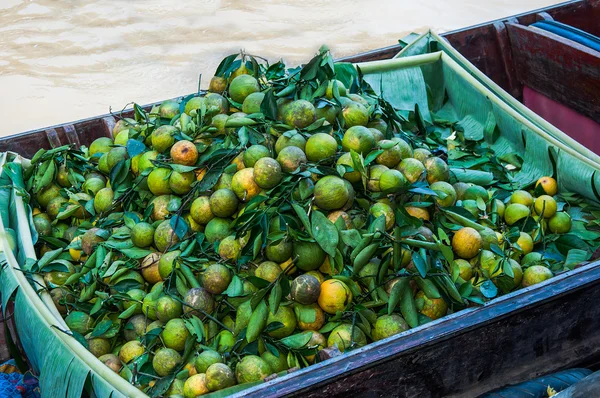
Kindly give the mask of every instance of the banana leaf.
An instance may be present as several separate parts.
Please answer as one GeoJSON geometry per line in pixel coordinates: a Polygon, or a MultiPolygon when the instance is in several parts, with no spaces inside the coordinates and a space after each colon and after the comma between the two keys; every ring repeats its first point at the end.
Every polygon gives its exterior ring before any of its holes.
{"type": "MultiPolygon", "coordinates": [[[[413,56],[358,64],[364,80],[380,95],[400,111],[411,112],[415,110],[415,102],[424,115],[429,114],[438,121],[443,114],[445,122],[462,128],[465,136],[472,140],[483,140],[500,157],[518,153],[523,160],[521,168],[514,177],[512,184],[515,189],[528,186],[544,175],[555,175],[561,191],[574,192],[594,201],[600,200],[599,192],[600,182],[600,164],[581,154],[580,145],[576,148],[558,139],[567,136],[557,130],[551,133],[541,127],[539,116],[528,116],[498,96],[462,67],[446,52],[439,51],[413,56]],[[425,108],[420,95],[411,103],[405,100],[406,93],[427,91],[429,99],[425,108]]],[[[415,45],[419,40],[410,45],[415,45]]]]}
{"type": "MultiPolygon", "coordinates": [[[[410,57],[438,51],[442,51],[460,66],[463,70],[474,78],[496,96],[532,123],[552,137],[560,142],[569,146],[587,158],[600,165],[600,156],[596,154],[536,114],[509,94],[483,73],[480,71],[455,49],[444,39],[434,32],[429,31],[416,38],[410,36],[410,41],[408,45],[401,50],[394,58],[410,57]]],[[[435,71],[430,65],[423,68],[430,84],[434,83],[436,78],[435,71]]],[[[444,99],[438,95],[435,99],[438,103],[444,99]]]]}
{"type": "Polygon", "coordinates": [[[17,259],[32,254],[26,244],[32,245],[23,236],[29,229],[29,223],[26,217],[22,218],[25,213],[22,198],[14,193],[9,179],[4,171],[4,166],[7,161],[7,154],[0,154],[0,187],[2,198],[0,202],[0,259],[0,291],[2,295],[2,311],[5,312],[7,303],[12,299],[14,303],[14,320],[21,344],[35,373],[39,375],[40,387],[44,396],[55,397],[81,397],[85,388],[89,395],[99,397],[143,397],[146,396],[103,364],[76,340],[56,317],[46,304],[42,300],[30,282],[27,274],[23,272],[17,259]],[[7,237],[7,228],[11,228],[20,236],[17,247],[12,248],[7,237]]]}

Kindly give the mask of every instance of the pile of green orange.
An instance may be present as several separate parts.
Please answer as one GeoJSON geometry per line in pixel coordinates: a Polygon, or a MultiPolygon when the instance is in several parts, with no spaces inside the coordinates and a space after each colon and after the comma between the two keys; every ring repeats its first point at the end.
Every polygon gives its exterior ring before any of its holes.
{"type": "Polygon", "coordinates": [[[273,65],[259,64],[254,58],[230,56],[222,62],[206,93],[168,101],[147,111],[136,105],[132,118],[121,118],[113,129],[113,138],[98,138],[87,148],[63,147],[37,153],[26,173],[40,258],[34,269],[43,275],[50,292],[75,337],[108,366],[151,396],[179,394],[189,398],[244,383],[260,381],[270,375],[323,360],[318,353],[327,347],[329,356],[380,340],[501,294],[539,283],[590,258],[600,236],[587,221],[593,205],[572,194],[560,195],[555,179],[546,175],[517,191],[510,186],[519,166],[496,158],[479,143],[470,142],[458,132],[449,139],[433,133],[425,137],[422,124],[414,113],[404,117],[360,79],[351,65],[334,63],[325,49],[305,66],[289,70],[280,62],[273,65]]]}

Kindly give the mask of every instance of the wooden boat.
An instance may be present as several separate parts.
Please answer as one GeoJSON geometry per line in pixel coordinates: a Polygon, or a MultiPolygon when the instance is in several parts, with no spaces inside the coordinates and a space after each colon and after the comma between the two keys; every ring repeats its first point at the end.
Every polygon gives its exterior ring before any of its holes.
{"type": "MultiPolygon", "coordinates": [[[[600,120],[600,99],[597,94],[600,90],[600,53],[566,39],[527,26],[537,21],[552,19],[571,25],[595,35],[600,34],[600,0],[576,0],[523,14],[449,32],[442,35],[454,48],[468,59],[471,63],[517,99],[522,100],[530,88],[594,121],[600,120]],[[569,57],[577,67],[567,68],[561,61],[561,57],[569,57]],[[554,54],[551,59],[547,55],[533,56],[540,51],[550,51],[554,54]],[[544,41],[536,47],[532,47],[538,40],[544,41]],[[560,71],[559,78],[550,78],[560,71]],[[538,52],[532,53],[533,48],[538,52]]],[[[0,151],[15,151],[26,157],[31,157],[40,148],[49,148],[69,143],[78,144],[88,144],[98,137],[111,135],[115,120],[112,114],[98,116],[0,138],[0,151]]],[[[340,59],[347,62],[361,62],[393,58],[404,46],[399,44],[340,59]]],[[[600,151],[600,143],[594,141],[591,134],[582,135],[576,126],[558,126],[565,128],[565,132],[589,147],[600,151]]],[[[123,114],[131,117],[132,111],[123,114]]]]}
{"type": "MultiPolygon", "coordinates": [[[[600,260],[545,282],[499,298],[482,307],[465,310],[384,341],[373,344],[345,355],[240,392],[238,396],[334,395],[442,397],[447,396],[475,396],[503,385],[518,382],[566,367],[595,367],[600,361],[600,309],[596,304],[600,298],[600,260]]],[[[502,46],[497,31],[509,36],[512,24],[503,20],[448,33],[445,37],[472,62],[499,84],[521,99],[517,91],[523,83],[507,74],[510,68],[501,56],[502,46]],[[494,62],[480,54],[496,54],[494,62]]],[[[88,144],[98,137],[110,136],[116,119],[111,114],[28,132],[0,139],[0,151],[14,150],[29,158],[41,147],[48,148],[64,144],[88,144]]],[[[576,15],[591,15],[598,10],[598,2],[573,1],[546,9],[544,12],[556,19],[576,15]]],[[[401,48],[397,46],[344,59],[352,62],[390,58],[401,48]]],[[[537,20],[539,11],[514,17],[519,24],[537,20]]],[[[528,27],[514,23],[516,32],[528,27]]]]}

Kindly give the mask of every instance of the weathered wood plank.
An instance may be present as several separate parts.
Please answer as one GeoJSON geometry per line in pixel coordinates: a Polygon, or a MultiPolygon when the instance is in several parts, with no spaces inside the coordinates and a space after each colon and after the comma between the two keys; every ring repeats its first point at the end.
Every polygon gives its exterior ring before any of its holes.
{"type": "Polygon", "coordinates": [[[521,25],[508,23],[507,28],[511,43],[512,53],[518,80],[522,83],[545,95],[594,120],[600,120],[600,57],[600,53],[572,41],[542,30],[521,25]]]}

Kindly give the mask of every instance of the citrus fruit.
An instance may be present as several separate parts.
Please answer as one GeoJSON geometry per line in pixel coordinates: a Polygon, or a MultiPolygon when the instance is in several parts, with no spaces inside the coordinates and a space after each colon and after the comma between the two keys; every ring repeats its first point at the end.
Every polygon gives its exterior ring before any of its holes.
{"type": "Polygon", "coordinates": [[[459,269],[459,275],[462,279],[466,281],[470,280],[473,276],[473,268],[469,262],[463,259],[458,259],[454,260],[459,269]]]}
{"type": "Polygon", "coordinates": [[[214,192],[210,197],[209,201],[210,205],[210,211],[217,217],[225,218],[231,216],[237,212],[238,204],[238,199],[235,193],[230,189],[219,189],[214,192]]]}
{"type": "Polygon", "coordinates": [[[425,166],[418,160],[414,158],[406,158],[401,161],[396,168],[403,174],[410,183],[413,183],[421,179],[421,178],[426,172],[425,166]]]}
{"type": "Polygon", "coordinates": [[[516,242],[521,249],[523,254],[527,254],[532,252],[533,248],[533,241],[530,235],[524,232],[520,232],[520,236],[516,242]]]}
{"type": "MultiPolygon", "coordinates": [[[[182,361],[182,357],[176,350],[169,348],[159,348],[156,352],[152,361],[152,365],[157,375],[162,376],[166,376],[173,371],[179,366],[182,361]]],[[[132,342],[126,343],[128,344],[132,342]]]]}
{"type": "Polygon", "coordinates": [[[406,206],[405,209],[408,214],[414,217],[427,221],[430,219],[429,211],[425,208],[410,206],[406,206]]]}
{"type": "Polygon", "coordinates": [[[163,253],[160,257],[158,265],[158,270],[160,275],[163,280],[169,277],[174,269],[176,268],[176,264],[181,253],[182,252],[178,250],[163,253]]]}
{"type": "Polygon", "coordinates": [[[168,216],[170,212],[169,210],[170,206],[174,200],[179,199],[174,196],[170,195],[161,195],[154,198],[150,203],[152,207],[151,217],[153,221],[164,220],[168,216]]]}
{"type": "Polygon", "coordinates": [[[372,337],[374,341],[378,341],[384,339],[393,335],[401,333],[409,329],[410,327],[402,317],[396,314],[389,315],[383,315],[377,318],[372,331],[372,337]]]}
{"type": "Polygon", "coordinates": [[[557,208],[557,204],[555,200],[551,196],[547,195],[541,195],[535,199],[534,204],[534,209],[536,214],[544,217],[545,218],[550,218],[556,214],[557,208]]]}
{"type": "Polygon", "coordinates": [[[557,183],[555,179],[551,177],[547,176],[543,177],[542,177],[537,181],[535,186],[541,185],[541,186],[543,190],[547,195],[552,196],[556,195],[558,191],[557,183]]]}
{"type": "Polygon", "coordinates": [[[182,165],[191,166],[195,165],[198,159],[198,151],[196,147],[192,142],[186,140],[182,140],[175,143],[170,149],[170,153],[173,163],[182,165]]]}
{"type": "Polygon", "coordinates": [[[347,229],[353,229],[354,227],[351,217],[346,212],[337,210],[339,211],[333,211],[328,214],[327,217],[331,222],[335,224],[339,218],[342,218],[343,222],[347,229]]]}
{"type": "Polygon", "coordinates": [[[287,356],[284,352],[276,351],[277,355],[273,354],[270,350],[265,350],[260,356],[270,367],[272,373],[278,373],[284,371],[288,369],[287,356]]]}
{"type": "Polygon", "coordinates": [[[269,260],[274,262],[281,263],[287,260],[291,257],[293,250],[293,246],[292,242],[284,239],[278,241],[280,242],[267,244],[265,251],[265,255],[269,260]]]}
{"type": "Polygon", "coordinates": [[[303,151],[304,151],[306,144],[306,139],[302,135],[293,130],[285,133],[278,138],[275,145],[275,149],[276,153],[280,152],[285,148],[289,146],[293,146],[297,147],[303,151]]]}
{"type": "MultiPolygon", "coordinates": [[[[346,171],[342,177],[352,183],[355,183],[361,180],[361,176],[360,172],[354,170],[354,164],[350,152],[341,155],[337,161],[335,165],[342,165],[349,166],[353,171],[346,171]]],[[[345,169],[348,170],[348,168],[345,169]]]]}
{"type": "Polygon", "coordinates": [[[103,235],[105,231],[98,228],[91,228],[82,235],[81,240],[81,246],[84,253],[90,255],[98,245],[100,243],[104,241],[104,238],[100,235],[103,235]]]}
{"type": "Polygon", "coordinates": [[[530,212],[529,208],[525,205],[518,203],[512,203],[505,207],[504,218],[508,225],[512,225],[516,223],[516,222],[529,216],[530,212]]]}
{"type": "Polygon", "coordinates": [[[144,354],[145,349],[141,343],[137,340],[129,341],[122,346],[119,351],[119,359],[126,364],[144,354]]]}
{"type": "Polygon", "coordinates": [[[210,201],[209,197],[205,196],[200,196],[192,202],[190,210],[190,215],[198,224],[205,225],[215,217],[215,216],[212,212],[210,205],[210,201]]]}
{"type": "Polygon", "coordinates": [[[483,187],[478,185],[470,185],[464,192],[462,196],[462,200],[476,200],[480,197],[486,204],[489,199],[489,195],[487,190],[483,187]]]}
{"type": "Polygon", "coordinates": [[[232,100],[241,104],[243,103],[246,98],[251,94],[260,91],[260,87],[258,81],[252,76],[246,74],[242,74],[234,78],[230,83],[228,92],[232,100]]]}
{"type": "Polygon", "coordinates": [[[423,162],[427,175],[427,180],[429,184],[432,184],[439,181],[448,181],[450,175],[448,165],[441,158],[437,157],[429,157],[423,162]]]}
{"type": "Polygon", "coordinates": [[[432,156],[432,154],[428,149],[424,148],[415,148],[413,152],[413,157],[418,160],[422,162],[423,162],[428,158],[432,156]]]}
{"type": "Polygon", "coordinates": [[[498,245],[500,244],[497,233],[493,230],[490,228],[485,228],[479,231],[478,231],[481,237],[483,242],[482,247],[485,249],[489,250],[492,244],[498,245]]]}
{"type": "Polygon", "coordinates": [[[259,113],[261,110],[261,105],[264,99],[265,95],[263,92],[255,92],[248,95],[244,100],[242,107],[242,111],[247,114],[259,113]]]}
{"type": "Polygon", "coordinates": [[[408,187],[409,183],[405,176],[399,171],[395,169],[390,169],[384,171],[379,177],[379,187],[382,192],[387,194],[398,193],[405,191],[408,187]]]}
{"type": "Polygon", "coordinates": [[[153,168],[154,166],[152,162],[152,160],[156,160],[158,156],[158,152],[153,150],[151,151],[147,151],[141,154],[141,155],[138,161],[138,173],[142,173],[145,170],[149,168],[153,168]]]}
{"type": "Polygon", "coordinates": [[[171,119],[176,116],[179,112],[179,105],[176,101],[172,100],[167,100],[162,103],[159,107],[158,112],[160,116],[164,118],[171,119]]]}
{"type": "Polygon", "coordinates": [[[542,253],[536,252],[530,252],[523,257],[521,261],[522,266],[534,265],[534,264],[542,262],[543,258],[543,257],[542,253]]]}
{"type": "Polygon", "coordinates": [[[527,268],[524,272],[522,282],[522,286],[525,287],[531,286],[542,282],[553,277],[552,271],[542,265],[534,265],[527,268]]]}
{"type": "Polygon", "coordinates": [[[49,216],[45,213],[41,213],[33,217],[33,223],[35,228],[39,235],[46,236],[50,236],[52,233],[52,223],[49,216]]]}
{"type": "Polygon", "coordinates": [[[182,315],[182,306],[180,302],[176,300],[169,296],[163,296],[158,299],[156,303],[156,315],[158,320],[169,325],[168,321],[178,318],[182,315]]]}
{"type": "Polygon", "coordinates": [[[205,101],[208,112],[212,114],[216,113],[223,114],[229,112],[229,103],[227,99],[221,95],[217,93],[208,93],[205,97],[205,101]]]}
{"type": "Polygon", "coordinates": [[[282,170],[289,173],[293,172],[297,169],[302,165],[307,162],[307,158],[303,150],[295,146],[287,146],[282,149],[279,153],[277,157],[277,161],[280,165],[282,170]]]}
{"type": "Polygon", "coordinates": [[[156,196],[163,195],[171,194],[172,192],[169,183],[169,178],[173,170],[166,168],[154,168],[150,173],[147,178],[147,182],[149,190],[156,196]]]}
{"type": "Polygon", "coordinates": [[[101,154],[108,153],[108,152],[113,144],[113,140],[108,137],[101,137],[94,140],[90,145],[88,152],[89,156],[91,160],[97,162],[101,154]]]}
{"type": "Polygon", "coordinates": [[[521,190],[516,190],[518,191],[513,192],[511,196],[510,197],[510,203],[513,204],[521,204],[528,207],[532,205],[533,203],[533,198],[531,194],[529,192],[521,190]]]}
{"type": "Polygon", "coordinates": [[[297,327],[302,330],[319,330],[325,323],[325,316],[324,312],[318,304],[314,302],[314,304],[305,305],[299,304],[294,304],[294,311],[297,321],[297,327]]]}
{"type": "Polygon", "coordinates": [[[274,338],[280,339],[291,335],[296,328],[297,322],[294,312],[293,308],[290,306],[286,306],[280,305],[278,309],[274,314],[270,311],[268,315],[267,324],[268,325],[274,322],[280,322],[283,326],[279,328],[267,332],[268,335],[274,338]]]}
{"type": "Polygon", "coordinates": [[[394,210],[388,204],[381,202],[377,202],[369,208],[369,213],[376,219],[381,216],[385,216],[385,221],[386,219],[385,226],[386,230],[390,230],[394,227],[395,223],[395,217],[394,210]]]}
{"type": "Polygon", "coordinates": [[[255,276],[256,276],[269,282],[274,282],[282,271],[280,265],[272,261],[264,261],[259,265],[255,271],[255,276]]]}
{"type": "Polygon", "coordinates": [[[452,185],[444,181],[438,181],[430,184],[430,189],[437,193],[439,195],[435,199],[438,205],[442,207],[446,207],[453,206],[456,201],[456,191],[452,185]]]}
{"type": "Polygon", "coordinates": [[[65,318],[65,322],[69,328],[74,331],[83,335],[87,334],[91,330],[93,326],[93,319],[89,315],[84,312],[80,311],[73,311],[65,318]]]}
{"type": "Polygon", "coordinates": [[[178,132],[177,128],[173,126],[168,125],[164,125],[159,127],[152,132],[151,139],[153,149],[159,153],[163,153],[170,149],[173,145],[175,141],[174,135],[178,132]]]}
{"type": "Polygon", "coordinates": [[[348,324],[341,324],[332,330],[327,340],[327,347],[337,347],[342,352],[344,352],[348,349],[356,347],[361,347],[367,344],[367,340],[365,335],[361,329],[355,326],[348,324]]]}
{"type": "Polygon", "coordinates": [[[216,241],[220,241],[224,239],[232,233],[229,219],[221,218],[212,218],[206,225],[204,233],[205,233],[206,240],[210,243],[214,243],[216,241]]]}
{"type": "Polygon", "coordinates": [[[191,191],[191,184],[196,181],[196,177],[193,171],[187,172],[182,172],[172,171],[168,180],[169,188],[172,192],[178,195],[184,195],[191,191]]]}
{"type": "Polygon", "coordinates": [[[342,208],[349,201],[349,194],[347,186],[341,178],[331,175],[322,178],[315,183],[314,194],[314,201],[315,205],[324,210],[337,210],[342,208]]]}
{"type": "Polygon", "coordinates": [[[375,146],[375,139],[371,131],[367,128],[363,126],[355,126],[347,129],[342,140],[342,147],[343,151],[348,152],[352,150],[366,156],[375,146]]]}
{"type": "Polygon", "coordinates": [[[190,376],[185,382],[183,388],[183,394],[185,398],[195,398],[198,396],[206,394],[210,392],[207,386],[206,375],[203,373],[190,376]]]}
{"type": "Polygon", "coordinates": [[[196,358],[194,364],[196,369],[198,373],[205,373],[209,366],[215,363],[222,363],[223,361],[221,354],[216,351],[210,350],[203,350],[196,358]]]}
{"type": "Polygon", "coordinates": [[[569,232],[571,228],[572,224],[571,217],[565,212],[558,212],[548,220],[548,226],[551,232],[557,234],[563,234],[569,232]]]}
{"type": "Polygon", "coordinates": [[[239,240],[234,235],[230,235],[225,238],[219,243],[218,252],[221,258],[226,261],[231,260],[237,261],[241,254],[242,247],[239,240]]]}
{"type": "Polygon", "coordinates": [[[246,149],[243,153],[243,161],[246,167],[254,167],[255,164],[259,159],[272,156],[268,148],[262,145],[258,145],[253,145],[246,149]]]}
{"type": "Polygon", "coordinates": [[[141,222],[134,225],[130,232],[132,243],[137,247],[143,248],[148,247],[152,245],[154,241],[154,236],[155,228],[150,224],[145,222],[141,222]]]}
{"type": "MultiPolygon", "coordinates": [[[[344,122],[346,128],[350,128],[354,126],[359,126],[363,127],[367,125],[369,117],[368,109],[363,105],[357,102],[353,102],[347,104],[342,110],[342,114],[344,122]]],[[[374,136],[373,139],[374,142],[374,136]]]]}
{"type": "Polygon", "coordinates": [[[315,133],[306,141],[305,152],[308,160],[312,162],[320,162],[325,160],[332,161],[337,151],[337,141],[331,135],[323,133],[315,133]]]}
{"type": "Polygon", "coordinates": [[[330,314],[334,314],[338,311],[344,311],[347,306],[352,302],[352,293],[347,285],[342,281],[334,279],[325,280],[321,285],[321,291],[318,300],[319,306],[326,312],[330,314]]]}
{"type": "Polygon", "coordinates": [[[318,269],[322,264],[326,258],[326,254],[317,242],[298,241],[293,244],[293,254],[292,258],[296,260],[295,267],[304,271],[310,271],[318,269]]]}
{"type": "Polygon", "coordinates": [[[367,183],[367,187],[370,191],[375,192],[380,192],[381,190],[380,182],[380,178],[385,172],[389,170],[386,166],[377,164],[369,167],[369,177],[367,183]]]}
{"type": "Polygon", "coordinates": [[[205,313],[210,313],[213,311],[215,304],[213,296],[209,292],[202,288],[191,288],[186,294],[184,298],[184,313],[186,314],[195,315],[203,319],[205,313]]]}
{"type": "Polygon", "coordinates": [[[255,355],[247,355],[237,364],[235,373],[238,384],[254,382],[262,380],[273,372],[267,362],[260,357],[255,355]]]}
{"type": "Polygon", "coordinates": [[[434,320],[438,319],[447,314],[448,307],[447,303],[442,298],[434,299],[429,298],[423,291],[418,291],[415,297],[416,300],[423,299],[423,305],[419,312],[424,315],[434,320]]]}
{"type": "Polygon", "coordinates": [[[261,189],[256,183],[254,179],[254,168],[246,168],[239,171],[234,174],[232,180],[231,189],[237,196],[240,200],[246,202],[250,200],[256,196],[260,193],[261,189]]]}
{"type": "Polygon", "coordinates": [[[274,159],[270,157],[263,157],[254,163],[254,180],[257,185],[261,188],[266,189],[270,189],[276,186],[281,180],[283,176],[281,167],[279,163],[274,159]]]}
{"type": "Polygon", "coordinates": [[[165,326],[161,334],[162,340],[165,346],[172,349],[177,351],[181,351],[184,349],[186,340],[190,333],[185,325],[184,320],[180,318],[176,318],[168,321],[165,326]]]}
{"type": "Polygon", "coordinates": [[[291,285],[290,291],[291,299],[299,303],[306,305],[316,303],[320,294],[321,288],[319,280],[312,275],[302,274],[294,279],[291,285]]]}
{"type": "Polygon", "coordinates": [[[482,248],[482,239],[479,233],[474,229],[470,227],[463,227],[455,233],[452,239],[452,248],[459,257],[466,259],[470,259],[476,256],[482,248]]]}
{"type": "Polygon", "coordinates": [[[316,108],[308,101],[300,99],[292,102],[285,106],[282,113],[282,120],[287,125],[296,128],[305,128],[312,124],[316,119],[316,108]]]}
{"type": "Polygon", "coordinates": [[[191,111],[201,109],[203,103],[204,105],[205,103],[205,97],[193,97],[187,101],[184,107],[184,113],[190,115],[191,111]]]}
{"type": "Polygon", "coordinates": [[[118,357],[112,353],[108,353],[108,354],[103,355],[98,358],[101,362],[112,370],[116,373],[117,373],[122,369],[122,365],[118,357]]]}
{"type": "Polygon", "coordinates": [[[173,229],[171,225],[170,220],[164,220],[159,224],[155,230],[154,235],[154,243],[157,249],[162,252],[166,251],[167,249],[181,241],[173,229]]]}
{"type": "Polygon", "coordinates": [[[328,102],[322,101],[317,101],[315,108],[316,112],[316,119],[324,118],[329,124],[334,124],[340,109],[328,102]]]}
{"type": "MultiPolygon", "coordinates": [[[[220,294],[226,290],[232,279],[231,271],[224,265],[220,263],[214,263],[210,265],[201,273],[199,278],[203,288],[212,294],[220,294]]],[[[226,241],[224,239],[221,244],[226,241]]]]}
{"type": "Polygon", "coordinates": [[[127,322],[124,328],[124,336],[127,341],[132,341],[137,339],[145,333],[146,325],[146,316],[143,314],[138,314],[131,317],[127,322]]]}
{"type": "Polygon", "coordinates": [[[216,391],[232,386],[236,384],[236,380],[233,371],[226,365],[222,363],[215,363],[210,365],[206,371],[206,385],[210,391],[216,391]]]}
{"type": "Polygon", "coordinates": [[[335,91],[334,84],[337,88],[337,90],[340,97],[346,96],[347,90],[345,86],[341,81],[334,79],[328,82],[326,90],[325,95],[327,99],[333,99],[334,97],[334,89],[335,91]]]}

